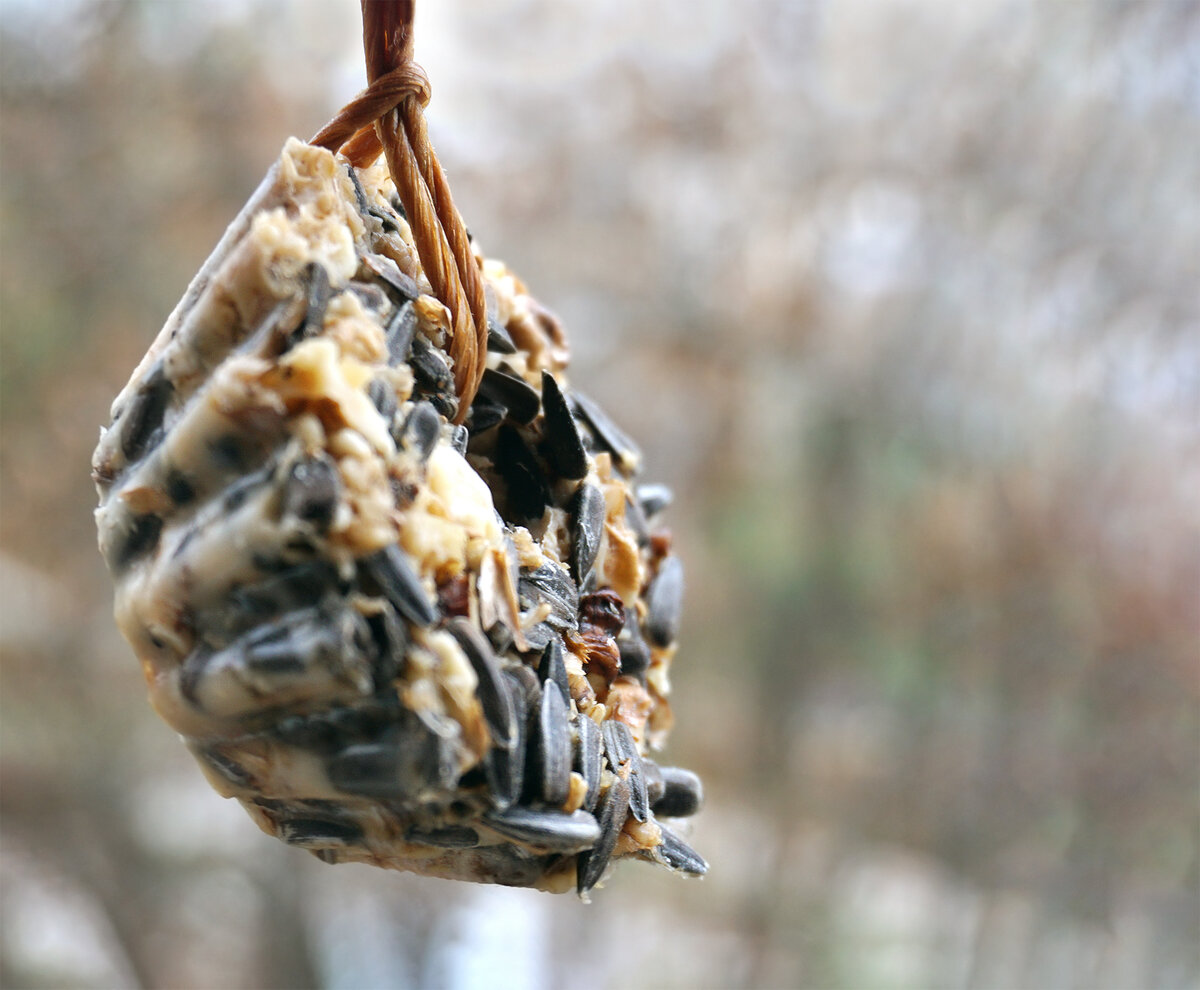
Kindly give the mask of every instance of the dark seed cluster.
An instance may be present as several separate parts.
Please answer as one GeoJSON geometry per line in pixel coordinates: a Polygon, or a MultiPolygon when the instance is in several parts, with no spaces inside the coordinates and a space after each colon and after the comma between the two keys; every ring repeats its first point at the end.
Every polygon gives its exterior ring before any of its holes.
{"type": "Polygon", "coordinates": [[[562,329],[503,267],[489,261],[488,367],[469,408],[458,409],[444,308],[431,296],[385,175],[341,166],[326,152],[294,142],[199,275],[117,402],[94,459],[101,548],[117,583],[117,620],[142,661],[156,708],[184,736],[218,792],[239,799],[262,828],[328,862],[361,861],[435,875],[588,893],[616,858],[633,855],[694,876],[708,867],[663,820],[694,815],[703,800],[699,778],[648,757],[670,726],[667,673],[679,631],[684,575],[658,519],[671,497],[663,486],[635,486],[642,454],[595,402],[566,385],[562,329]]]}

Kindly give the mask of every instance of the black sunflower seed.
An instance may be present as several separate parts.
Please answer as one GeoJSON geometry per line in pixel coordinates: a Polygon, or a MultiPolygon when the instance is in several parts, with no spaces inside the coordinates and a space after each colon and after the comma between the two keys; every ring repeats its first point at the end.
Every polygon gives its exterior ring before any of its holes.
{"type": "Polygon", "coordinates": [[[184,506],[191,502],[196,496],[196,490],[193,484],[183,473],[176,469],[170,469],[167,474],[164,486],[169,498],[179,506],[184,506]]]}
{"type": "Polygon", "coordinates": [[[347,163],[344,167],[352,183],[357,209],[360,214],[364,214],[368,212],[369,205],[360,181],[353,166],[347,163]]]}
{"type": "Polygon", "coordinates": [[[282,512],[312,524],[319,532],[324,532],[332,521],[339,498],[341,486],[336,466],[323,455],[297,461],[292,467],[284,486],[282,497],[282,512]]]}
{"type": "Polygon", "coordinates": [[[504,406],[479,393],[472,404],[466,426],[473,437],[499,425],[504,419],[506,415],[506,410],[504,406]]]}
{"type": "Polygon", "coordinates": [[[517,349],[506,327],[493,317],[489,315],[487,327],[487,351],[507,355],[515,353],[517,349]]]}
{"type": "Polygon", "coordinates": [[[411,301],[400,304],[385,327],[385,338],[388,354],[388,364],[394,367],[406,363],[411,348],[418,323],[418,319],[414,305],[411,301]]]}
{"type": "Polygon", "coordinates": [[[657,763],[645,757],[643,763],[643,776],[646,780],[647,794],[651,807],[657,814],[656,804],[663,796],[665,789],[665,783],[662,770],[657,763]]]}
{"type": "Polygon", "coordinates": [[[479,388],[479,393],[496,404],[505,408],[512,419],[520,424],[528,424],[537,416],[541,406],[541,398],[538,391],[521,378],[489,367],[484,372],[479,388]]]}
{"type": "Polygon", "coordinates": [[[288,844],[303,847],[345,846],[360,842],[364,837],[361,827],[350,821],[336,821],[320,819],[290,819],[279,822],[277,832],[279,838],[288,844]]]}
{"type": "Polygon", "coordinates": [[[376,652],[374,675],[376,691],[388,696],[394,692],[394,680],[405,672],[408,641],[404,626],[391,604],[380,601],[376,612],[365,617],[376,652]]]}
{"type": "Polygon", "coordinates": [[[661,647],[670,645],[677,637],[680,623],[683,593],[683,567],[678,557],[668,557],[660,566],[658,573],[651,583],[646,596],[647,613],[644,631],[650,642],[661,647]]]}
{"type": "Polygon", "coordinates": [[[673,500],[672,490],[664,484],[640,485],[637,490],[637,500],[640,508],[647,520],[651,520],[658,514],[670,506],[673,500]]]}
{"type": "Polygon", "coordinates": [[[635,608],[626,608],[624,612],[625,622],[624,627],[617,641],[621,659],[621,670],[623,674],[643,679],[652,659],[651,650],[642,637],[635,608]]]}
{"type": "Polygon", "coordinates": [[[636,444],[621,430],[612,421],[598,404],[578,391],[572,391],[571,396],[576,408],[589,425],[600,444],[612,453],[617,460],[619,468],[628,474],[635,473],[641,461],[642,455],[636,444]]]}
{"type": "Polygon", "coordinates": [[[627,523],[636,536],[639,547],[646,547],[650,541],[650,531],[648,522],[638,501],[627,497],[625,503],[625,516],[627,523]]]}
{"type": "Polygon", "coordinates": [[[565,803],[569,792],[571,765],[571,743],[569,727],[570,711],[557,685],[551,681],[543,685],[540,709],[536,723],[536,733],[534,739],[533,760],[538,771],[539,798],[553,807],[565,803]]]}
{"type": "Polygon", "coordinates": [[[318,262],[312,261],[306,267],[304,278],[307,282],[305,315],[300,327],[294,336],[295,340],[316,336],[322,333],[324,326],[324,320],[331,294],[329,275],[325,267],[318,262]]]}
{"type": "Polygon", "coordinates": [[[388,287],[392,289],[402,302],[416,300],[421,293],[415,280],[400,271],[393,261],[377,254],[367,253],[362,256],[362,261],[366,268],[380,278],[388,287]]]}
{"type": "Polygon", "coordinates": [[[431,345],[424,337],[417,336],[412,339],[410,363],[417,385],[425,390],[434,393],[453,392],[454,385],[450,370],[442,354],[431,345]]]}
{"type": "Polygon", "coordinates": [[[155,514],[145,514],[129,517],[125,530],[110,543],[106,560],[111,571],[119,573],[139,558],[148,553],[157,546],[162,530],[163,520],[155,514]]]}
{"type": "Polygon", "coordinates": [[[652,851],[653,857],[675,871],[695,876],[701,876],[707,873],[708,865],[703,857],[666,826],[659,823],[662,843],[652,851]]]}
{"type": "Polygon", "coordinates": [[[509,512],[518,519],[535,520],[541,517],[550,499],[550,492],[542,469],[520,433],[510,425],[504,424],[499,429],[494,456],[495,466],[506,485],[509,512]]]}
{"type": "Polygon", "coordinates": [[[593,848],[580,853],[577,862],[577,888],[580,894],[586,894],[601,879],[611,859],[615,846],[629,814],[630,788],[624,780],[617,780],[602,796],[596,811],[600,832],[600,836],[593,848]]]}
{"type": "Polygon", "coordinates": [[[698,812],[703,802],[703,789],[701,780],[695,773],[678,767],[665,767],[660,769],[664,787],[662,794],[652,805],[655,815],[665,817],[685,817],[693,815],[698,812]]]}
{"type": "Polygon", "coordinates": [[[593,720],[582,713],[577,713],[574,722],[576,729],[576,744],[574,768],[583,778],[587,786],[583,807],[589,811],[594,810],[600,794],[600,785],[603,768],[602,745],[601,733],[593,720]]]}
{"type": "Polygon", "coordinates": [[[510,680],[510,694],[517,731],[513,746],[506,748],[492,747],[485,756],[484,767],[490,798],[497,809],[504,810],[516,802],[522,791],[524,780],[524,771],[527,754],[529,704],[525,687],[511,678],[513,670],[506,670],[503,675],[510,680]]]}
{"type": "Polygon", "coordinates": [[[565,666],[565,654],[561,638],[555,637],[546,644],[541,656],[538,673],[542,681],[554,683],[558,686],[564,700],[570,698],[569,682],[565,666]]]}
{"type": "Polygon", "coordinates": [[[391,384],[382,378],[376,377],[370,382],[367,392],[368,396],[386,423],[391,424],[397,410],[397,401],[395,391],[391,384]]]}
{"type": "Polygon", "coordinates": [[[145,378],[121,414],[120,428],[120,447],[125,458],[130,461],[138,459],[159,443],[165,413],[175,388],[168,378],[160,360],[145,378]]]}
{"type": "Polygon", "coordinates": [[[477,692],[494,745],[503,748],[511,748],[517,741],[517,725],[515,712],[506,679],[501,674],[498,662],[487,639],[466,619],[460,617],[450,621],[446,627],[460,645],[476,673],[478,679],[477,692]]]}
{"type": "Polygon", "coordinates": [[[521,573],[518,583],[518,598],[523,611],[543,602],[549,605],[550,613],[545,622],[559,629],[575,628],[579,604],[579,595],[577,587],[566,569],[560,565],[547,561],[535,570],[521,573]]]}
{"type": "Polygon", "coordinates": [[[589,848],[600,838],[600,829],[595,817],[584,811],[569,813],[552,810],[536,810],[520,807],[501,812],[486,814],[483,819],[485,824],[500,834],[534,848],[548,852],[571,853],[589,848]]]}
{"type": "Polygon", "coordinates": [[[571,501],[569,509],[572,517],[572,533],[571,562],[573,575],[580,585],[584,584],[596,560],[604,534],[606,515],[605,497],[598,487],[584,482],[579,488],[571,501]]]}
{"type": "Polygon", "coordinates": [[[649,804],[645,777],[642,772],[642,762],[635,740],[629,727],[625,723],[612,719],[603,722],[602,730],[606,755],[613,772],[620,776],[619,770],[622,765],[628,764],[628,773],[626,778],[630,786],[630,811],[638,821],[645,822],[649,815],[649,804]]]}
{"type": "Polygon", "coordinates": [[[190,745],[192,752],[198,756],[203,762],[213,769],[223,778],[236,786],[248,788],[253,786],[254,778],[250,773],[234,760],[213,748],[207,748],[194,745],[190,745]]]}
{"type": "Polygon", "coordinates": [[[561,477],[572,480],[583,478],[588,470],[587,457],[582,438],[575,420],[556,380],[548,371],[542,371],[542,400],[544,412],[544,453],[553,470],[561,477]]]}
{"type": "Polygon", "coordinates": [[[429,402],[418,402],[412,408],[399,430],[396,439],[399,446],[406,450],[417,454],[421,461],[427,460],[436,445],[441,430],[441,419],[436,409],[429,402]]]}
{"type": "Polygon", "coordinates": [[[530,713],[536,711],[541,701],[541,684],[536,673],[522,663],[518,666],[513,666],[505,669],[504,674],[510,680],[514,693],[521,693],[525,700],[526,711],[530,713]]]}
{"type": "Polygon", "coordinates": [[[228,605],[221,605],[254,620],[300,609],[317,601],[338,587],[337,570],[329,563],[322,561],[313,561],[300,564],[269,576],[260,581],[237,588],[230,593],[228,605]]]}
{"type": "Polygon", "coordinates": [[[437,621],[438,615],[415,571],[404,553],[397,545],[393,544],[359,561],[359,570],[370,579],[378,593],[388,600],[405,619],[419,626],[428,627],[437,621]]]}
{"type": "Polygon", "coordinates": [[[479,837],[475,830],[467,826],[451,825],[434,828],[422,828],[414,825],[406,829],[404,835],[405,841],[443,848],[471,848],[478,845],[479,837]]]}
{"type": "Polygon", "coordinates": [[[402,749],[394,742],[356,744],[346,747],[329,762],[326,769],[330,782],[341,791],[352,794],[387,799],[399,799],[413,795],[423,784],[423,774],[415,775],[410,761],[402,760],[402,749]]]}

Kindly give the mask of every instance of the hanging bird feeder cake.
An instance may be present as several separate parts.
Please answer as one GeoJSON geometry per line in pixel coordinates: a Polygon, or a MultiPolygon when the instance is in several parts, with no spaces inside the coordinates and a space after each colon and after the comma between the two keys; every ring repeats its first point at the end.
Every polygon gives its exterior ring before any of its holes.
{"type": "Polygon", "coordinates": [[[429,86],[411,57],[411,2],[363,3],[369,87],[310,143],[292,140],[192,283],[118,398],[93,459],[100,547],[115,580],[117,622],[140,659],[155,710],[184,737],[215,789],[239,800],[262,829],[329,862],[365,862],[429,875],[587,893],[618,858],[638,857],[693,876],[707,865],[664,820],[689,816],[700,807],[699,778],[650,759],[671,726],[668,675],[679,625],[683,573],[658,518],[670,498],[665,488],[638,485],[638,448],[596,404],[567,383],[567,340],[561,325],[500,262],[482,259],[464,229],[426,136],[422,112],[429,86]]]}

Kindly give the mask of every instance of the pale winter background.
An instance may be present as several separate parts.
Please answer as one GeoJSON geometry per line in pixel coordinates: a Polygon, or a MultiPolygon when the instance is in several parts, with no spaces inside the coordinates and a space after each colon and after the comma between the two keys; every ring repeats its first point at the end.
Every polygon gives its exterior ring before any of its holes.
{"type": "Polygon", "coordinates": [[[6,987],[437,987],[1186,988],[1200,979],[1200,10],[1186,2],[934,0],[422,0],[417,54],[434,82],[431,128],[465,218],[489,252],[507,259],[572,329],[576,376],[645,442],[650,475],[676,487],[673,529],[689,568],[688,618],[675,676],[678,723],[668,758],[703,772],[710,799],[690,838],[713,864],[703,883],[627,865],[592,903],[322,864],[261,835],[239,809],[211,793],[175,736],[149,712],[137,666],[111,624],[111,591],[94,543],[89,457],[109,403],[202,260],[290,134],[311,135],[364,81],[353,0],[1,1],[2,371],[0,977],[6,987]]]}

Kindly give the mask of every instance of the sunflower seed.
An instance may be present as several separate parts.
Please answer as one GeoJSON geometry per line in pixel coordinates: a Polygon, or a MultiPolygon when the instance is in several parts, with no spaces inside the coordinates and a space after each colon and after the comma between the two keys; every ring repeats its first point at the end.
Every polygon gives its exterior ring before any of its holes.
{"type": "Polygon", "coordinates": [[[638,501],[627,496],[625,502],[625,516],[627,523],[636,536],[639,547],[645,547],[649,544],[651,535],[648,522],[638,501]]]}
{"type": "Polygon", "coordinates": [[[670,645],[677,637],[680,624],[683,592],[683,567],[678,557],[668,557],[660,566],[658,573],[651,583],[646,596],[647,613],[645,627],[645,632],[650,642],[661,647],[670,645]]]}
{"type": "Polygon", "coordinates": [[[630,809],[635,818],[642,823],[649,817],[649,805],[645,778],[642,772],[642,760],[630,728],[625,723],[612,719],[605,721],[602,727],[606,755],[613,772],[620,776],[619,767],[625,764],[629,765],[627,780],[630,786],[630,809]]]}
{"type": "Polygon", "coordinates": [[[500,424],[506,416],[506,408],[483,395],[478,395],[473,402],[467,423],[468,429],[472,436],[480,434],[500,424]]]}
{"type": "Polygon", "coordinates": [[[369,383],[367,394],[386,423],[391,424],[397,410],[397,403],[395,390],[386,380],[376,377],[369,383]]]}
{"type": "Polygon", "coordinates": [[[127,517],[129,521],[124,532],[112,541],[106,555],[106,561],[112,573],[119,573],[139,558],[148,553],[158,545],[164,520],[154,514],[144,514],[139,516],[127,517]]]}
{"type": "Polygon", "coordinates": [[[541,398],[538,392],[521,378],[490,368],[486,368],[479,386],[479,393],[497,405],[504,407],[512,419],[521,424],[527,424],[535,418],[540,410],[541,398]]]}
{"type": "Polygon", "coordinates": [[[607,510],[604,496],[600,489],[592,484],[583,483],[573,497],[569,508],[572,518],[572,535],[571,560],[573,577],[582,585],[590,573],[598,555],[603,537],[607,510]]]}
{"type": "MultiPolygon", "coordinates": [[[[461,424],[453,427],[450,434],[450,446],[461,455],[465,456],[467,451],[469,440],[469,432],[467,428],[461,424]]],[[[443,414],[449,416],[453,413],[447,414],[443,414]]]]}
{"type": "Polygon", "coordinates": [[[291,819],[278,822],[277,834],[280,839],[289,844],[301,847],[312,847],[347,846],[361,842],[364,836],[361,827],[351,821],[334,821],[318,819],[291,819]]]}
{"type": "Polygon", "coordinates": [[[688,817],[698,812],[703,802],[703,787],[700,778],[693,772],[677,767],[663,767],[661,773],[664,787],[662,795],[652,804],[655,815],[665,817],[688,817]]]}
{"type": "Polygon", "coordinates": [[[626,675],[643,679],[652,659],[652,653],[642,637],[634,608],[628,608],[624,610],[625,624],[621,634],[617,639],[621,662],[621,672],[626,675]]]}
{"type": "Polygon", "coordinates": [[[402,550],[397,545],[393,544],[358,561],[360,571],[368,577],[378,590],[405,619],[419,626],[428,627],[437,621],[438,615],[415,571],[402,550]]]}
{"type": "Polygon", "coordinates": [[[519,693],[524,697],[526,713],[536,711],[541,702],[541,683],[536,673],[522,663],[517,666],[512,666],[505,669],[504,674],[511,682],[510,686],[514,695],[519,693]]]}
{"type": "Polygon", "coordinates": [[[550,805],[557,806],[565,802],[569,792],[571,765],[571,744],[569,728],[570,713],[566,702],[557,685],[551,680],[543,685],[540,709],[536,723],[537,729],[534,739],[533,760],[539,772],[540,798],[550,805]]]}
{"type": "Polygon", "coordinates": [[[600,444],[608,450],[616,457],[619,467],[628,474],[636,473],[641,463],[642,455],[636,444],[621,430],[612,421],[597,403],[578,391],[573,391],[571,396],[576,408],[589,425],[600,444]]]}
{"type": "Polygon", "coordinates": [[[398,295],[400,301],[405,302],[417,299],[420,294],[420,290],[415,280],[400,271],[394,261],[381,255],[366,252],[362,257],[362,261],[365,267],[377,276],[398,295]]]}
{"type": "Polygon", "coordinates": [[[127,461],[139,460],[162,439],[161,430],[166,410],[174,391],[174,386],[168,378],[160,360],[146,377],[121,415],[120,431],[120,448],[127,461]]]}
{"type": "Polygon", "coordinates": [[[210,767],[226,780],[238,787],[251,788],[254,784],[254,777],[239,764],[227,756],[213,748],[207,748],[199,746],[193,743],[188,745],[192,751],[202,762],[210,767]]]}
{"type": "Polygon", "coordinates": [[[544,453],[553,470],[562,477],[572,480],[583,478],[586,474],[588,467],[586,451],[575,420],[556,380],[548,371],[542,371],[542,401],[544,412],[544,453]]]}
{"type": "Polygon", "coordinates": [[[552,626],[562,629],[575,628],[579,604],[578,591],[567,570],[560,565],[548,561],[533,571],[522,573],[518,582],[518,598],[522,609],[529,609],[542,602],[549,605],[550,613],[545,621],[552,626]]]}
{"type": "Polygon", "coordinates": [[[391,309],[391,303],[386,293],[377,285],[353,279],[347,283],[347,290],[357,297],[365,309],[373,313],[379,313],[391,309]]]}
{"type": "Polygon", "coordinates": [[[662,770],[656,762],[647,758],[643,758],[643,776],[646,780],[647,794],[651,808],[657,812],[655,805],[662,798],[665,788],[665,784],[662,770]]]}
{"type": "Polygon", "coordinates": [[[579,712],[575,717],[576,743],[574,769],[581,774],[587,786],[583,807],[589,811],[594,810],[600,794],[600,782],[603,769],[602,758],[602,741],[600,732],[593,719],[579,712]]]}
{"type": "Polygon", "coordinates": [[[513,744],[510,748],[492,747],[485,756],[484,767],[490,797],[495,807],[501,810],[508,808],[516,801],[522,792],[527,749],[529,704],[525,687],[511,676],[515,671],[506,669],[504,676],[510,679],[509,695],[512,703],[517,731],[513,744]]]}
{"type": "Polygon", "coordinates": [[[535,456],[517,430],[506,424],[500,427],[494,454],[495,467],[505,483],[507,490],[507,503],[510,513],[518,519],[535,520],[541,517],[550,498],[550,493],[544,474],[535,456]]]}
{"type": "Polygon", "coordinates": [[[341,486],[336,466],[323,455],[297,461],[291,468],[284,486],[282,497],[282,512],[312,524],[320,533],[327,530],[332,521],[339,498],[341,486]]]}
{"type": "Polygon", "coordinates": [[[254,621],[309,606],[337,587],[338,581],[336,569],[324,560],[303,563],[267,577],[261,581],[239,587],[230,593],[228,602],[221,602],[220,609],[238,614],[254,621]]]}
{"type": "Polygon", "coordinates": [[[493,317],[489,316],[487,326],[487,351],[507,355],[516,353],[517,348],[506,327],[493,317]]]}
{"type": "Polygon", "coordinates": [[[538,672],[542,681],[557,684],[564,700],[569,699],[570,695],[569,683],[565,666],[564,648],[561,639],[555,637],[546,644],[541,656],[538,672]]]}
{"type": "Polygon", "coordinates": [[[399,431],[399,435],[396,439],[399,446],[417,455],[422,462],[428,459],[437,443],[441,428],[441,417],[429,402],[418,402],[412,408],[399,431]]]}
{"type": "Polygon", "coordinates": [[[577,860],[577,888],[580,894],[585,894],[593,888],[603,875],[610,861],[618,839],[629,814],[630,788],[626,782],[618,779],[608,789],[601,798],[596,812],[601,836],[592,849],[581,852],[577,860]]]}
{"type": "Polygon", "coordinates": [[[448,623],[446,627],[460,645],[476,673],[478,679],[477,692],[494,745],[503,748],[510,748],[515,745],[517,738],[517,721],[506,680],[501,674],[497,659],[493,653],[489,642],[466,618],[455,618],[448,623]]]}
{"type": "Polygon", "coordinates": [[[671,505],[673,501],[673,492],[667,485],[661,484],[640,485],[637,490],[637,501],[646,518],[650,520],[671,505]]]}
{"type": "Polygon", "coordinates": [[[323,331],[325,314],[331,294],[331,287],[328,273],[324,266],[314,261],[306,265],[305,276],[307,283],[305,316],[300,327],[294,335],[294,339],[301,339],[319,335],[323,331]]]}
{"type": "Polygon", "coordinates": [[[704,859],[675,833],[666,826],[659,823],[662,843],[651,852],[653,858],[675,871],[695,876],[701,876],[707,873],[708,865],[704,859]]]}
{"type": "Polygon", "coordinates": [[[408,640],[403,624],[390,604],[380,601],[376,612],[365,617],[376,652],[376,662],[374,668],[375,687],[378,692],[391,691],[394,680],[403,674],[406,667],[406,655],[408,640]]]}
{"type": "Polygon", "coordinates": [[[383,737],[371,742],[354,744],[341,749],[326,764],[326,773],[333,786],[346,793],[376,798],[401,800],[414,798],[427,788],[444,789],[453,786],[457,771],[451,740],[430,732],[410,713],[410,718],[387,729],[383,737]]]}
{"type": "Polygon", "coordinates": [[[164,483],[164,487],[169,498],[178,506],[188,505],[196,496],[196,489],[189,479],[179,470],[172,468],[167,473],[164,483]]]}
{"type": "Polygon", "coordinates": [[[570,853],[590,848],[600,836],[600,829],[595,817],[584,811],[569,813],[552,810],[536,810],[520,807],[501,812],[485,814],[483,818],[484,823],[500,834],[533,848],[549,852],[570,853]]]}
{"type": "Polygon", "coordinates": [[[360,181],[353,166],[347,163],[344,168],[350,179],[352,184],[357,208],[360,214],[366,214],[370,208],[360,181]]]}
{"type": "Polygon", "coordinates": [[[478,833],[470,827],[458,825],[452,825],[433,828],[422,828],[414,825],[406,829],[404,835],[405,841],[443,848],[471,848],[477,846],[479,841],[478,833]]]}
{"type": "Polygon", "coordinates": [[[423,775],[416,774],[410,760],[402,760],[402,749],[394,742],[356,744],[345,748],[328,763],[326,771],[330,781],[336,788],[347,793],[386,799],[400,799],[413,796],[423,783],[423,775]]]}
{"type": "Polygon", "coordinates": [[[385,338],[388,354],[388,364],[394,367],[407,362],[418,323],[418,318],[412,301],[402,303],[391,317],[385,329],[385,338]]]}
{"type": "Polygon", "coordinates": [[[444,358],[424,337],[416,336],[412,339],[410,364],[417,384],[427,391],[434,393],[454,392],[453,378],[444,358]]]}

